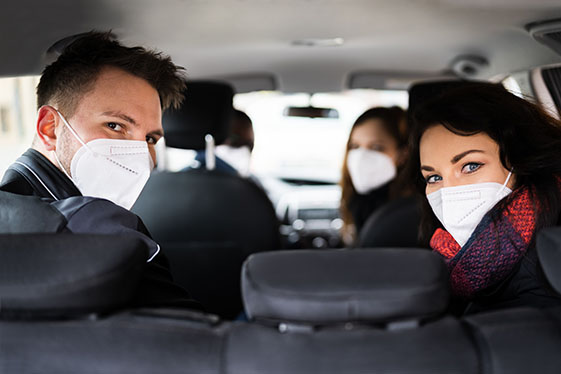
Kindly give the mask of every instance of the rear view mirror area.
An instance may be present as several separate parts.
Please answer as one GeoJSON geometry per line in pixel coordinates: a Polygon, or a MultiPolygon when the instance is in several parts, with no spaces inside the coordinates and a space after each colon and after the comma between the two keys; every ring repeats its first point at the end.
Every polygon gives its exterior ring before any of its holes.
{"type": "Polygon", "coordinates": [[[295,107],[291,106],[284,109],[283,115],[286,117],[297,117],[314,118],[337,119],[339,118],[339,113],[336,109],[332,108],[312,107],[314,106],[302,107],[295,107]]]}

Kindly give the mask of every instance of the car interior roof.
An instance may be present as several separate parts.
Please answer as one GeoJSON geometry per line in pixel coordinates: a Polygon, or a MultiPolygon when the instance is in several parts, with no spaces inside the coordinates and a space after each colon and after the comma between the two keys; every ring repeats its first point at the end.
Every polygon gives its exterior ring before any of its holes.
{"type": "Polygon", "coordinates": [[[452,61],[462,55],[477,55],[489,61],[489,65],[478,73],[476,78],[489,79],[505,73],[558,62],[558,55],[532,39],[525,26],[533,22],[561,18],[561,3],[557,0],[430,0],[422,1],[400,0],[284,0],[238,0],[202,1],[166,0],[157,2],[146,0],[102,1],[98,2],[53,0],[46,4],[31,0],[4,3],[0,18],[3,37],[0,42],[3,53],[0,76],[38,74],[42,68],[44,51],[57,40],[86,31],[112,29],[127,45],[139,44],[155,48],[171,55],[176,63],[185,67],[190,79],[215,78],[264,74],[273,76],[279,90],[286,92],[318,92],[339,91],[347,87],[350,75],[357,72],[382,72],[386,76],[414,73],[427,76],[441,76],[449,70],[452,61]],[[311,39],[342,38],[345,42],[340,46],[302,46],[311,39]],[[19,33],[18,37],[8,37],[13,33],[19,33]]]}

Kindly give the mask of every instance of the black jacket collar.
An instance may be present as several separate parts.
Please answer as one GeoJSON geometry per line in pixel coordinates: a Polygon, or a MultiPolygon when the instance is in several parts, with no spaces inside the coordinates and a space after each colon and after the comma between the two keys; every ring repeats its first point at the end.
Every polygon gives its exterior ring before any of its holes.
{"type": "MultiPolygon", "coordinates": [[[[81,196],[80,191],[68,177],[39,152],[30,148],[10,166],[2,181],[2,185],[12,182],[16,182],[20,186],[24,185],[26,190],[32,189],[33,195],[58,200],[64,199],[73,196],[81,196]]],[[[19,192],[26,194],[23,190],[19,192]]],[[[17,193],[19,191],[11,191],[17,193]]]]}

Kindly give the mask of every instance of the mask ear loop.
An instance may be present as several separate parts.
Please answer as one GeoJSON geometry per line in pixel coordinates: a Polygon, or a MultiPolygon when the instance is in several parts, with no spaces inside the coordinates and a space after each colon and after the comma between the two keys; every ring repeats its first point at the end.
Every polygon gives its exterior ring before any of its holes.
{"type": "Polygon", "coordinates": [[[497,193],[498,196],[506,187],[512,175],[513,169],[512,167],[504,183],[500,189],[497,193]]]}
{"type": "MultiPolygon", "coordinates": [[[[55,110],[65,125],[79,142],[91,152],[95,154],[85,143],[76,132],[69,124],[62,114],[56,109],[55,110]]],[[[76,184],[73,179],[68,173],[60,161],[57,154],[55,149],[55,151],[53,151],[54,156],[60,168],[67,177],[75,184],[76,184]]]]}
{"type": "Polygon", "coordinates": [[[62,114],[56,109],[55,109],[57,113],[65,125],[71,132],[76,139],[85,147],[91,152],[95,154],[89,147],[81,138],[74,129],[70,125],[62,114]]]}
{"type": "Polygon", "coordinates": [[[67,172],[60,161],[57,155],[56,151],[53,151],[54,156],[57,162],[60,167],[60,168],[67,177],[75,184],[74,180],[72,178],[67,172]]]}

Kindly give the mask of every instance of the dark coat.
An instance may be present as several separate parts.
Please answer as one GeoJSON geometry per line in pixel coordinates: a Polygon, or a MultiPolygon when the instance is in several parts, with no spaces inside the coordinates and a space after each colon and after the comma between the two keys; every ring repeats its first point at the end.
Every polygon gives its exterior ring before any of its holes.
{"type": "Polygon", "coordinates": [[[535,244],[531,244],[526,254],[509,275],[499,284],[489,288],[479,293],[472,302],[467,305],[464,313],[469,314],[489,310],[527,306],[541,308],[557,306],[561,306],[561,296],[552,289],[544,274],[537,255],[535,244]]]}
{"type": "MultiPolygon", "coordinates": [[[[22,220],[18,223],[10,223],[0,222],[0,232],[62,232],[111,234],[115,233],[138,237],[146,242],[150,251],[146,266],[135,296],[131,306],[140,307],[158,306],[192,308],[201,309],[200,304],[193,300],[185,290],[173,282],[169,269],[168,260],[160,250],[159,245],[154,242],[140,218],[133,213],[107,200],[83,196],[70,179],[40,153],[30,148],[8,168],[0,184],[0,190],[9,193],[2,197],[9,199],[11,194],[33,196],[37,196],[53,208],[53,220],[60,220],[58,225],[33,225],[36,227],[27,227],[29,221],[22,220]]],[[[0,209],[13,209],[11,204],[0,209]]],[[[9,215],[14,215],[14,212],[5,212],[9,215]]],[[[16,216],[25,212],[16,212],[16,216]]]]}

